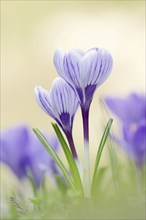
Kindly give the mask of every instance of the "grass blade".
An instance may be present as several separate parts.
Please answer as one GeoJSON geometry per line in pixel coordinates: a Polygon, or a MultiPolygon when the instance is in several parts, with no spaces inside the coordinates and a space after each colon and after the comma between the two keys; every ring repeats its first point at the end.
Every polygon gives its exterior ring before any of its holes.
{"type": "Polygon", "coordinates": [[[115,146],[113,140],[112,141],[110,137],[109,142],[109,153],[111,166],[112,172],[113,177],[115,186],[117,189],[118,183],[118,162],[116,153],[115,146]]]}
{"type": "Polygon", "coordinates": [[[74,184],[76,188],[76,190],[81,192],[83,195],[83,188],[79,172],[75,161],[68,146],[68,145],[65,140],[57,124],[56,123],[52,123],[52,125],[54,129],[59,140],[64,152],[70,168],[74,182],[74,184]]]}
{"type": "MultiPolygon", "coordinates": [[[[108,145],[110,160],[112,171],[113,178],[114,180],[115,186],[117,189],[118,179],[118,163],[116,151],[115,146],[115,142],[114,144],[115,140],[114,140],[115,138],[113,134],[112,133],[113,133],[111,130],[110,134],[111,132],[111,137],[108,140],[108,145]]],[[[108,109],[107,108],[106,102],[102,100],[100,100],[102,108],[103,108],[103,111],[105,111],[105,114],[107,118],[110,118],[108,109]]]]}
{"type": "Polygon", "coordinates": [[[102,138],[100,142],[100,143],[97,154],[96,158],[94,171],[92,181],[92,190],[91,188],[92,192],[92,196],[94,193],[95,188],[98,172],[98,168],[100,160],[102,153],[104,147],[109,134],[110,130],[113,120],[114,119],[109,119],[109,120],[104,131],[102,138]]]}
{"type": "Polygon", "coordinates": [[[31,172],[29,169],[26,169],[26,172],[31,185],[34,195],[35,196],[37,196],[37,190],[35,182],[31,172]]]}
{"type": "Polygon", "coordinates": [[[33,129],[33,130],[36,135],[47,151],[50,155],[61,170],[64,175],[65,178],[69,186],[72,190],[76,191],[75,188],[75,187],[72,180],[69,175],[67,170],[62,162],[56,153],[48,143],[46,139],[43,135],[39,130],[40,129],[35,128],[37,129],[33,129]]]}

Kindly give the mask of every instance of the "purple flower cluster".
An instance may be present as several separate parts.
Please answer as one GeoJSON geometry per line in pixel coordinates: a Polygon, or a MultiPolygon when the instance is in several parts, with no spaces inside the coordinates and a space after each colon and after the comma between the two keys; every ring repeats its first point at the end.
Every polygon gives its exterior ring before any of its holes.
{"type": "Polygon", "coordinates": [[[36,87],[35,91],[35,95],[39,105],[45,112],[55,119],[60,126],[64,132],[68,140],[69,145],[73,156],[78,166],[78,157],[74,143],[72,135],[73,120],[79,104],[81,108],[83,122],[84,142],[85,167],[84,170],[84,182],[87,186],[84,186],[85,190],[85,194],[90,197],[90,174],[89,170],[90,166],[89,155],[89,111],[91,102],[96,88],[100,86],[108,77],[111,72],[113,60],[110,54],[107,50],[100,48],[93,48],[85,52],[80,50],[72,50],[65,52],[61,49],[56,49],[54,56],[54,64],[59,76],[58,78],[54,80],[51,90],[48,92],[40,87],[36,87]]]}
{"type": "Polygon", "coordinates": [[[127,97],[123,98],[113,97],[107,97],[105,100],[106,104],[111,111],[117,116],[120,121],[121,129],[121,137],[116,137],[114,138],[117,143],[121,146],[122,146],[129,156],[133,158],[138,166],[140,166],[145,163],[146,159],[146,99],[145,95],[140,95],[133,93],[127,97]]]}
{"type": "MultiPolygon", "coordinates": [[[[32,131],[29,130],[28,126],[24,125],[17,125],[19,126],[12,127],[1,132],[0,140],[1,146],[0,162],[7,164],[19,179],[21,179],[25,177],[27,177],[27,172],[30,171],[37,187],[39,187],[43,179],[44,175],[44,173],[48,171],[51,175],[52,174],[56,173],[56,167],[55,163],[51,157],[48,154],[41,144],[32,131]]],[[[54,136],[50,136],[49,138],[48,136],[48,141],[55,151],[58,151],[59,146],[59,142],[57,138],[54,136]]]]}
{"type": "Polygon", "coordinates": [[[109,52],[103,49],[99,48],[93,48],[86,52],[79,50],[71,50],[66,53],[61,49],[56,49],[54,56],[54,64],[58,73],[60,77],[54,80],[50,93],[40,87],[36,87],[35,92],[36,98],[41,108],[48,114],[55,119],[65,133],[69,143],[74,158],[77,158],[77,155],[73,141],[72,135],[72,131],[73,119],[78,107],[78,103],[80,104],[83,118],[84,138],[87,143],[89,138],[88,118],[89,110],[93,95],[97,87],[99,86],[106,80],[110,73],[112,68],[112,58],[109,52]]]}

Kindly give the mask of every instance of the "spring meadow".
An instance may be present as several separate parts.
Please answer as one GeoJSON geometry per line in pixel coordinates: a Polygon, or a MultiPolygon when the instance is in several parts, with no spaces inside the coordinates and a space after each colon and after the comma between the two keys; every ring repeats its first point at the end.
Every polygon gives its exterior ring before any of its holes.
{"type": "Polygon", "coordinates": [[[145,0],[135,0],[72,1],[45,1],[35,0],[29,1],[21,0],[15,1],[1,0],[1,106],[0,157],[0,211],[2,220],[60,219],[135,220],[144,220],[146,216],[146,183],[145,179],[146,169],[146,108],[145,79],[145,0]]]}

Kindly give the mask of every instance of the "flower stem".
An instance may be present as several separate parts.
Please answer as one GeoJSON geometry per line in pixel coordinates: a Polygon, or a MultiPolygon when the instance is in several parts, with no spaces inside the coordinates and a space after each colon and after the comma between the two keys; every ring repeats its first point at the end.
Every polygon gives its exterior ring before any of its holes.
{"type": "Polygon", "coordinates": [[[85,162],[83,178],[84,184],[84,191],[85,197],[90,198],[91,196],[91,190],[90,173],[90,166],[89,149],[89,108],[87,109],[82,108],[82,114],[83,124],[84,140],[84,158],[85,162]]]}
{"type": "Polygon", "coordinates": [[[76,150],[74,143],[73,136],[72,137],[72,132],[65,132],[69,145],[74,159],[78,169],[81,179],[82,180],[83,173],[82,175],[83,171],[82,173],[82,167],[78,156],[76,150]]]}
{"type": "Polygon", "coordinates": [[[73,156],[75,160],[78,158],[77,154],[74,143],[73,139],[72,134],[71,132],[65,132],[69,145],[73,156]]]}

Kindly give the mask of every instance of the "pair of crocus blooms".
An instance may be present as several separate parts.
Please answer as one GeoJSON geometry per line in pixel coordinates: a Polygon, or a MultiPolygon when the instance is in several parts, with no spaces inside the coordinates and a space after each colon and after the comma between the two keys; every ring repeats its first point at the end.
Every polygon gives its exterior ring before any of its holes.
{"type": "MultiPolygon", "coordinates": [[[[90,106],[96,88],[104,82],[110,73],[112,66],[112,57],[107,50],[94,48],[86,52],[78,50],[72,50],[67,53],[60,49],[57,49],[54,56],[54,64],[60,77],[54,80],[50,93],[40,87],[36,87],[35,94],[39,104],[44,111],[56,120],[66,135],[71,149],[72,154],[78,165],[78,158],[72,135],[73,119],[79,105],[80,104],[82,113],[85,145],[85,165],[87,170],[89,171],[89,145],[88,147],[89,135],[88,119],[90,106]]],[[[2,131],[0,136],[1,148],[0,160],[11,168],[18,178],[22,179],[22,178],[27,176],[27,169],[30,170],[37,187],[38,185],[39,187],[46,171],[51,171],[52,174],[58,174],[58,169],[54,162],[43,147],[39,141],[29,129],[27,125],[18,125],[2,131]]],[[[58,151],[59,145],[58,138],[50,135],[47,139],[49,144],[53,147],[55,151],[58,151]]],[[[90,181],[90,176],[88,171],[87,180],[90,181]]]]}
{"type": "MultiPolygon", "coordinates": [[[[39,141],[32,132],[26,124],[20,124],[22,125],[13,126],[1,132],[0,137],[1,148],[0,161],[8,165],[13,171],[19,179],[27,177],[27,170],[30,171],[37,187],[40,186],[46,172],[48,172],[53,175],[60,175],[56,165],[52,158],[48,154],[39,141]]],[[[129,157],[130,156],[136,163],[140,167],[145,163],[146,159],[146,99],[144,94],[139,94],[133,93],[123,98],[115,97],[116,96],[106,98],[105,101],[108,107],[120,120],[121,133],[118,137],[112,134],[112,140],[115,140],[117,144],[121,146],[122,150],[123,148],[129,157]]],[[[46,138],[56,152],[58,152],[59,142],[56,136],[52,135],[46,138]]]]}
{"type": "Polygon", "coordinates": [[[60,77],[56,78],[53,83],[50,92],[47,91],[39,86],[35,87],[35,95],[39,105],[46,113],[56,120],[57,123],[59,124],[66,136],[73,156],[78,165],[79,164],[79,160],[72,136],[73,120],[79,104],[80,105],[82,114],[83,122],[84,141],[85,163],[85,181],[87,184],[86,188],[90,188],[89,157],[89,121],[88,123],[90,105],[95,91],[97,87],[98,87],[106,80],[110,73],[112,68],[112,57],[108,51],[104,49],[100,48],[93,48],[86,52],[79,50],[71,50],[66,53],[61,49],[56,49],[54,56],[54,64],[57,71],[60,77]]]}

